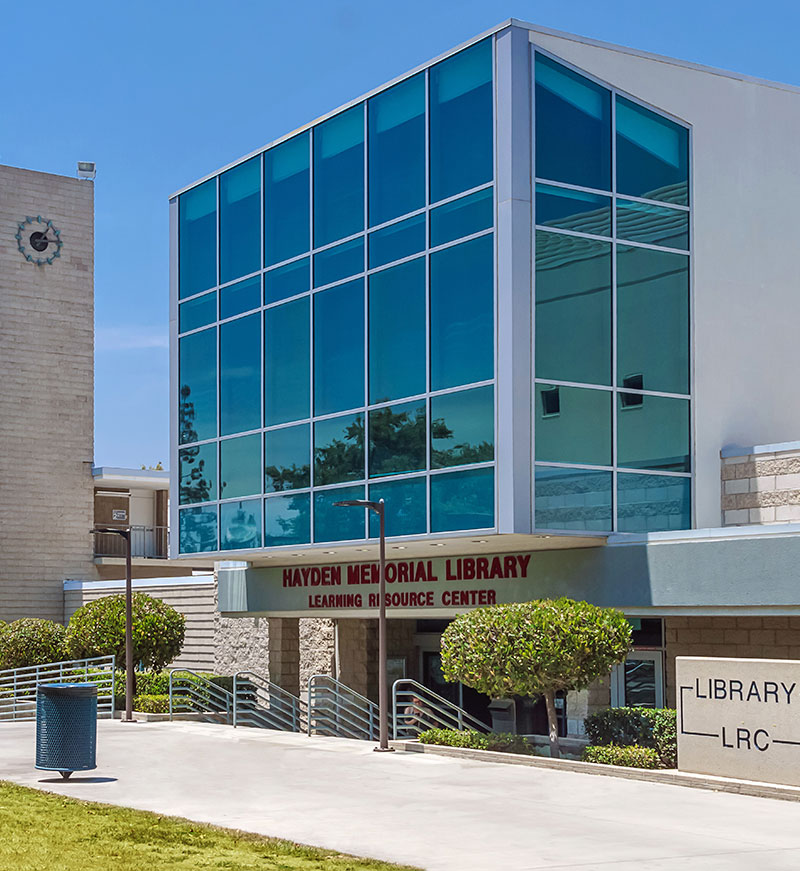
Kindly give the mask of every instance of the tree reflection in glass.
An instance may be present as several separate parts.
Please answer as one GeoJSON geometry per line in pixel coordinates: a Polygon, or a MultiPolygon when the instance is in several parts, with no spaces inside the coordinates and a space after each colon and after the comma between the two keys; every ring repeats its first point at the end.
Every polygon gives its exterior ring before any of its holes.
{"type": "Polygon", "coordinates": [[[362,479],[364,475],[364,419],[362,413],[317,421],[314,426],[314,485],[318,486],[362,479]]]}
{"type": "Polygon", "coordinates": [[[283,428],[267,432],[265,446],[265,492],[299,489],[310,486],[310,461],[309,424],[304,424],[299,426],[283,428]]]}
{"type": "Polygon", "coordinates": [[[431,401],[431,468],[440,468],[489,461],[494,458],[494,406],[492,385],[433,397],[431,401]]]}
{"type": "Polygon", "coordinates": [[[426,412],[424,400],[377,409],[369,413],[369,473],[372,477],[424,470],[426,465],[426,412]]]}
{"type": "Polygon", "coordinates": [[[215,486],[216,472],[216,442],[179,450],[179,500],[180,504],[200,503],[210,501],[216,498],[215,486]]]}

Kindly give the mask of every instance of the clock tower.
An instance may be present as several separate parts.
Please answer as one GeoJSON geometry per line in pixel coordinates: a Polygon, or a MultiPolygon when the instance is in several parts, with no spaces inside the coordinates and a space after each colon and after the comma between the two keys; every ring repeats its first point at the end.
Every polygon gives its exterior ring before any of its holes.
{"type": "Polygon", "coordinates": [[[0,166],[0,415],[0,620],[7,622],[24,616],[63,620],[63,581],[70,577],[95,578],[92,540],[88,532],[93,522],[93,336],[94,318],[93,263],[93,182],[6,166],[0,166]]]}

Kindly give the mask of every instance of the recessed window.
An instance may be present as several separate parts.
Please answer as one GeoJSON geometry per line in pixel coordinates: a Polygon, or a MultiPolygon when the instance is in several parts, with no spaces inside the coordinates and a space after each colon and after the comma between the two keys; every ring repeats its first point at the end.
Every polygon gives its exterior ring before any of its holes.
{"type": "Polygon", "coordinates": [[[542,405],[542,414],[546,417],[551,417],[560,414],[560,395],[558,386],[550,388],[543,389],[540,394],[542,405]]]}
{"type": "MultiPolygon", "coordinates": [[[[644,398],[642,394],[628,393],[620,393],[620,405],[621,409],[637,408],[642,407],[644,398]]],[[[644,390],[644,380],[642,374],[634,374],[626,376],[622,380],[622,387],[635,390],[644,390]]]]}

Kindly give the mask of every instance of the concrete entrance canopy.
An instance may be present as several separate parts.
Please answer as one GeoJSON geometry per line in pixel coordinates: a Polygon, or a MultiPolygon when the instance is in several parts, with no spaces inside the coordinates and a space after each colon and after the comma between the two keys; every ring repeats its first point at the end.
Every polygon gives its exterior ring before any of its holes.
{"type": "MultiPolygon", "coordinates": [[[[535,551],[526,535],[527,550],[497,551],[499,537],[487,539],[484,552],[466,551],[463,540],[441,549],[426,544],[423,550],[390,551],[387,579],[389,616],[396,618],[448,617],[482,605],[564,596],[620,608],[630,615],[664,614],[799,613],[795,578],[800,549],[800,534],[775,527],[743,527],[727,529],[652,534],[648,536],[614,536],[606,546],[593,546],[585,539],[567,539],[573,546],[566,549],[551,546],[535,551]],[[697,607],[700,589],[704,605],[697,607]]],[[[220,611],[227,616],[263,616],[373,617],[377,612],[377,568],[368,551],[349,563],[341,559],[343,554],[334,549],[326,554],[298,551],[293,560],[283,559],[261,565],[221,564],[218,571],[220,611]]]]}

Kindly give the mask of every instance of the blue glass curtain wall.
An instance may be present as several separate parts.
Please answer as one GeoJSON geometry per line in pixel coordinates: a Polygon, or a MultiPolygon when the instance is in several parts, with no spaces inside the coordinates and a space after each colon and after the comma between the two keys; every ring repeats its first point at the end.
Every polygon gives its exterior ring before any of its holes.
{"type": "Polygon", "coordinates": [[[494,45],[491,37],[250,158],[180,196],[179,203],[180,552],[243,550],[363,539],[378,534],[373,521],[332,506],[342,498],[385,498],[389,536],[490,528],[495,525],[494,466],[494,45]]]}
{"type": "Polygon", "coordinates": [[[537,50],[535,54],[534,204],[535,258],[534,522],[537,529],[640,532],[691,527],[691,474],[690,291],[689,128],[537,50]]]}

